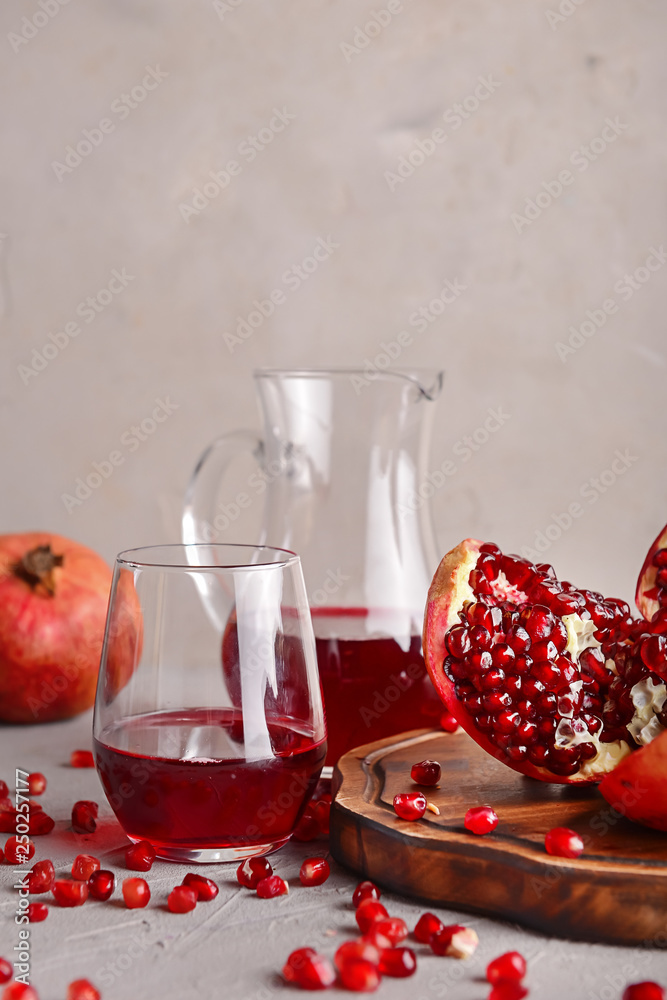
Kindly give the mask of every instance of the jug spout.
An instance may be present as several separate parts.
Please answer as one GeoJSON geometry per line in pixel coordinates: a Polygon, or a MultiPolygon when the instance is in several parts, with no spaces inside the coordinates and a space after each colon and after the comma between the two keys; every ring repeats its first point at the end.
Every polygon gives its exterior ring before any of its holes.
{"type": "Polygon", "coordinates": [[[436,401],[439,397],[441,393],[443,385],[444,373],[442,370],[437,371],[428,369],[410,369],[408,370],[395,370],[391,373],[399,377],[405,378],[414,384],[419,391],[421,395],[430,401],[436,401]]]}

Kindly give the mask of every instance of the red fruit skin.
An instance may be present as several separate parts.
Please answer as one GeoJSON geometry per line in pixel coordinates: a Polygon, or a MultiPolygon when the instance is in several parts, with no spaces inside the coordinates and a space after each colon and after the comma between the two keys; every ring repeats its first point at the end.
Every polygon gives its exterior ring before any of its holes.
{"type": "Polygon", "coordinates": [[[623,759],[611,772],[605,775],[599,786],[600,793],[613,808],[630,820],[661,831],[667,831],[667,730],[655,738],[652,742],[623,759]]]}
{"type": "MultiPolygon", "coordinates": [[[[112,574],[105,561],[92,550],[64,537],[45,532],[0,535],[0,720],[15,723],[37,723],[69,718],[90,707],[94,701],[112,574]],[[31,550],[49,544],[53,553],[63,559],[62,565],[53,568],[54,592],[51,596],[42,584],[33,585],[15,574],[13,567],[31,550]]],[[[133,668],[137,631],[133,624],[132,660],[115,668],[128,676],[133,668]]]]}
{"type": "Polygon", "coordinates": [[[650,547],[638,578],[635,596],[635,603],[642,616],[649,622],[660,606],[654,591],[658,567],[651,564],[655,554],[659,549],[667,547],[667,526],[665,526],[658,535],[650,547]]]}
{"type": "Polygon", "coordinates": [[[662,986],[652,981],[646,981],[628,985],[623,994],[622,1000],[665,1000],[665,991],[662,986]]]}

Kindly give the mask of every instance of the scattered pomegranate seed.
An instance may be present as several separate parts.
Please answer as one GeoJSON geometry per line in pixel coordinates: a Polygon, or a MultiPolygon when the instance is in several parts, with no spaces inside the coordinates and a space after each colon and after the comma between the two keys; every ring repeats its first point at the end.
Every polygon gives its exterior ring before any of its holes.
{"type": "Polygon", "coordinates": [[[426,799],[422,793],[418,792],[412,792],[410,793],[400,793],[395,796],[393,802],[394,810],[401,819],[413,821],[420,819],[425,813],[427,805],[426,799]]]}
{"type": "Polygon", "coordinates": [[[381,891],[375,884],[370,881],[366,880],[359,883],[356,887],[353,893],[352,900],[355,909],[366,899],[377,900],[381,898],[381,891]]]}
{"type": "Polygon", "coordinates": [[[271,865],[265,857],[254,857],[246,860],[237,868],[237,879],[240,884],[250,889],[256,889],[260,881],[274,873],[271,865]]]}
{"type": "Polygon", "coordinates": [[[50,860],[46,859],[36,863],[27,877],[28,887],[28,891],[35,894],[46,892],[52,888],[55,880],[55,872],[53,863],[50,860]]]}
{"type": "Polygon", "coordinates": [[[150,889],[147,883],[144,879],[136,877],[124,879],[122,886],[122,892],[125,904],[127,908],[142,908],[146,906],[150,899],[150,889]]]}
{"type": "Polygon", "coordinates": [[[571,858],[577,858],[584,852],[584,844],[582,839],[579,834],[569,828],[561,827],[557,827],[550,830],[545,837],[545,849],[549,855],[571,858]]]}
{"type": "Polygon", "coordinates": [[[29,819],[29,831],[31,836],[47,835],[52,832],[55,826],[55,821],[42,810],[37,812],[32,812],[29,819]]]}
{"type": "Polygon", "coordinates": [[[5,859],[4,852],[2,848],[0,848],[0,864],[4,864],[5,863],[5,859]]]}
{"type": "Polygon", "coordinates": [[[5,958],[0,958],[0,985],[10,981],[13,976],[13,967],[5,958]]]}
{"type": "Polygon", "coordinates": [[[4,846],[4,850],[6,862],[13,865],[19,865],[27,863],[35,854],[35,845],[27,836],[23,835],[9,837],[4,846]]]}
{"type": "Polygon", "coordinates": [[[320,832],[325,835],[329,835],[330,823],[331,796],[326,795],[312,805],[312,811],[316,821],[319,824],[320,832]]]}
{"type": "Polygon", "coordinates": [[[71,907],[83,905],[88,897],[89,891],[87,882],[64,880],[56,880],[53,885],[51,891],[58,905],[62,907],[71,907]]]}
{"type": "Polygon", "coordinates": [[[92,752],[87,750],[76,750],[72,752],[70,759],[70,766],[77,768],[93,768],[95,764],[94,758],[92,752]]]}
{"type": "Polygon", "coordinates": [[[46,919],[48,915],[48,908],[44,903],[34,902],[28,905],[27,910],[28,920],[31,922],[40,922],[46,919]]]}
{"type": "Polygon", "coordinates": [[[3,780],[0,779],[0,799],[8,798],[9,789],[7,783],[3,780]]]}
{"type": "Polygon", "coordinates": [[[495,829],[498,823],[498,816],[492,808],[487,806],[470,808],[465,815],[464,820],[464,825],[466,829],[475,834],[480,835],[484,835],[495,829]]]}
{"type": "Polygon", "coordinates": [[[423,786],[433,786],[437,784],[440,779],[441,773],[441,766],[437,761],[425,760],[413,765],[411,769],[411,777],[414,782],[423,786]]]}
{"type": "Polygon", "coordinates": [[[96,858],[90,855],[77,855],[73,863],[71,872],[74,879],[83,880],[88,881],[93,873],[100,870],[100,861],[96,858]]]}
{"type": "Polygon", "coordinates": [[[514,950],[501,955],[489,963],[487,967],[486,973],[487,981],[493,984],[501,980],[519,980],[523,979],[526,973],[526,962],[523,956],[514,950]]]}
{"type": "Polygon", "coordinates": [[[339,968],[341,982],[348,990],[358,992],[374,992],[380,984],[381,977],[376,965],[364,959],[353,958],[343,962],[339,968]]]}
{"type": "Polygon", "coordinates": [[[665,991],[662,986],[652,981],[647,981],[628,985],[623,994],[622,1000],[665,1000],[665,991]]]}
{"type": "Polygon", "coordinates": [[[438,933],[443,929],[444,925],[440,919],[434,914],[430,912],[425,912],[419,919],[413,933],[416,940],[422,943],[429,943],[432,936],[438,933]]]}
{"type": "Polygon", "coordinates": [[[145,872],[150,870],[156,857],[156,852],[152,844],[144,839],[127,847],[125,851],[125,864],[128,869],[145,872]]]}
{"type": "Polygon", "coordinates": [[[115,876],[111,871],[100,869],[92,873],[88,881],[90,896],[98,900],[103,901],[107,900],[112,895],[115,885],[115,876]]]}
{"type": "Polygon", "coordinates": [[[385,906],[376,900],[366,899],[361,902],[356,911],[355,916],[356,921],[362,933],[367,932],[373,923],[377,920],[389,917],[385,906]]]}
{"type": "Polygon", "coordinates": [[[346,942],[339,946],[334,956],[334,965],[340,970],[343,964],[351,960],[362,959],[378,966],[381,955],[381,950],[370,941],[365,938],[358,938],[355,940],[346,942]]]}
{"type": "Polygon", "coordinates": [[[451,925],[443,927],[441,931],[434,935],[429,942],[434,954],[463,959],[470,957],[474,952],[478,944],[478,936],[474,930],[461,925],[451,925]]]}
{"type": "Polygon", "coordinates": [[[9,984],[4,990],[2,994],[2,1000],[39,1000],[37,992],[31,986],[16,981],[9,984]]]}
{"type": "Polygon", "coordinates": [[[312,803],[304,811],[293,833],[292,838],[298,842],[308,842],[318,838],[321,833],[320,825],[312,803]]]}
{"type": "Polygon", "coordinates": [[[40,795],[45,791],[47,784],[46,777],[41,773],[35,772],[28,775],[28,787],[30,795],[40,795]]]}
{"type": "Polygon", "coordinates": [[[178,885],[169,894],[167,902],[168,908],[171,912],[178,913],[184,913],[195,909],[198,897],[197,890],[193,887],[185,885],[178,885]]]}
{"type": "Polygon", "coordinates": [[[415,973],[417,965],[415,954],[410,948],[393,948],[382,951],[379,967],[380,974],[392,977],[407,977],[415,973]]]}
{"type": "Polygon", "coordinates": [[[187,873],[183,880],[183,884],[195,890],[197,894],[198,901],[210,901],[218,895],[219,889],[217,884],[212,880],[195,873],[187,873]]]}
{"type": "Polygon", "coordinates": [[[488,996],[488,1000],[521,1000],[528,995],[528,989],[519,982],[512,980],[500,980],[494,984],[488,996]]]}
{"type": "Polygon", "coordinates": [[[80,979],[69,984],[67,993],[66,1000],[101,1000],[101,994],[88,979],[80,979]]]}
{"type": "Polygon", "coordinates": [[[286,882],[278,875],[271,875],[260,880],[256,888],[257,895],[261,898],[272,898],[281,895],[288,894],[289,888],[286,882]]]}
{"type": "Polygon", "coordinates": [[[440,721],[440,725],[443,730],[450,733],[455,732],[459,726],[458,722],[454,716],[448,713],[444,713],[441,717],[440,721]]]}
{"type": "Polygon", "coordinates": [[[299,877],[302,885],[307,886],[315,886],[323,884],[328,878],[330,874],[330,867],[328,862],[323,858],[309,858],[304,861],[300,868],[299,877]]]}
{"type": "Polygon", "coordinates": [[[96,821],[99,807],[97,803],[87,800],[80,800],[75,803],[72,809],[72,827],[75,832],[80,833],[91,833],[95,831],[96,827],[96,821]]]}
{"type": "Polygon", "coordinates": [[[294,983],[304,989],[317,990],[327,988],[333,984],[336,977],[333,967],[327,958],[319,954],[313,948],[301,948],[290,954],[282,970],[283,976],[287,982],[294,983]]]}
{"type": "Polygon", "coordinates": [[[0,812],[15,812],[14,804],[10,798],[5,796],[6,797],[0,797],[0,812]]]}
{"type": "Polygon", "coordinates": [[[371,924],[368,934],[382,936],[389,943],[383,947],[394,947],[408,936],[408,928],[404,920],[395,917],[379,918],[371,924]]]}

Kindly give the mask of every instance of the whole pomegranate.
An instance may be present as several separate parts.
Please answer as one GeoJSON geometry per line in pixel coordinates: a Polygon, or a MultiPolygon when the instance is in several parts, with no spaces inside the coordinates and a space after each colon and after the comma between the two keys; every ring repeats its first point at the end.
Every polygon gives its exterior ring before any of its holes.
{"type": "Polygon", "coordinates": [[[444,702],[463,728],[489,753],[518,771],[543,780],[561,782],[598,781],[634,749],[646,745],[667,728],[667,658],[663,633],[667,633],[667,607],[658,609],[651,621],[631,618],[628,604],[556,579],[553,567],[502,553],[497,545],[468,538],[444,557],[431,583],[425,616],[424,647],[429,673],[444,702]]]}
{"type": "MultiPolygon", "coordinates": [[[[68,718],[86,710],[94,701],[112,572],[103,559],[90,549],[64,537],[45,532],[0,535],[0,720],[15,723],[33,723],[68,718]]],[[[126,680],[133,668],[140,639],[140,624],[136,594],[132,591],[126,600],[135,602],[123,625],[127,632],[127,642],[123,644],[123,661],[114,665],[115,673],[126,680]]]]}

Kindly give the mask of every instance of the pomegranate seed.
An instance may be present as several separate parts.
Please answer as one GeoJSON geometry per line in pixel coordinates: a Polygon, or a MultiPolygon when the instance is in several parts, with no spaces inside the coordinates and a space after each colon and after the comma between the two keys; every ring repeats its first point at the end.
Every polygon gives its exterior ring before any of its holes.
{"type": "Polygon", "coordinates": [[[298,842],[308,842],[318,838],[322,832],[320,826],[317,816],[314,810],[314,806],[308,805],[304,811],[293,833],[292,838],[298,842]]]}
{"type": "Polygon", "coordinates": [[[142,908],[146,906],[150,899],[150,889],[147,883],[144,879],[137,877],[132,877],[124,880],[122,884],[122,892],[125,904],[127,908],[142,908]]]}
{"type": "Polygon", "coordinates": [[[526,973],[526,962],[522,955],[514,950],[503,954],[490,962],[487,967],[486,972],[487,981],[493,984],[501,980],[519,980],[523,979],[526,973]]]}
{"type": "Polygon", "coordinates": [[[219,889],[217,884],[212,880],[200,875],[193,873],[187,873],[183,880],[183,884],[195,890],[197,894],[198,901],[210,901],[218,895],[219,889]]]}
{"type": "Polygon", "coordinates": [[[87,750],[76,750],[72,752],[70,759],[70,766],[76,768],[91,768],[95,766],[95,762],[92,752],[87,750]]]}
{"type": "Polygon", "coordinates": [[[305,860],[301,866],[299,876],[302,885],[307,886],[315,886],[323,884],[328,878],[330,874],[330,867],[327,861],[322,858],[310,858],[305,860]]]}
{"type": "Polygon", "coordinates": [[[30,986],[20,982],[15,981],[6,987],[2,994],[2,1000],[39,1000],[37,992],[30,986]]]}
{"type": "Polygon", "coordinates": [[[342,963],[339,969],[341,982],[347,990],[358,992],[374,992],[380,984],[381,977],[376,965],[366,960],[353,958],[342,963]]]}
{"type": "Polygon", "coordinates": [[[28,905],[27,910],[28,920],[31,922],[40,922],[46,919],[48,915],[48,908],[44,903],[34,902],[28,905]]]}
{"type": "Polygon", "coordinates": [[[440,725],[443,730],[450,733],[455,732],[458,728],[458,722],[454,716],[448,713],[444,713],[440,719],[440,725]]]}
{"type": "Polygon", "coordinates": [[[437,784],[440,779],[441,773],[441,766],[437,761],[425,760],[421,762],[413,765],[411,769],[411,778],[416,783],[425,786],[433,786],[437,784]]]}
{"type": "Polygon", "coordinates": [[[412,792],[410,793],[400,793],[395,796],[393,802],[394,810],[401,819],[412,821],[420,819],[424,814],[426,810],[427,802],[423,794],[419,792],[412,792]]]}
{"type": "Polygon", "coordinates": [[[4,850],[6,863],[14,865],[19,865],[27,863],[35,854],[35,844],[25,835],[11,836],[4,845],[4,850]]]}
{"type": "Polygon", "coordinates": [[[168,896],[167,904],[170,911],[174,913],[184,913],[195,909],[198,897],[197,890],[193,887],[185,885],[179,885],[172,889],[168,896]]]}
{"type": "Polygon", "coordinates": [[[557,827],[550,830],[545,837],[545,847],[548,854],[555,856],[571,858],[577,858],[584,852],[584,844],[582,839],[579,834],[569,828],[561,827],[557,827]]]}
{"type": "Polygon", "coordinates": [[[288,894],[289,888],[286,882],[279,875],[272,875],[264,878],[259,882],[256,888],[257,895],[261,898],[271,898],[282,895],[288,894]]]}
{"type": "Polygon", "coordinates": [[[80,800],[75,803],[72,809],[72,827],[75,832],[80,833],[91,833],[95,831],[96,827],[96,822],[99,806],[94,802],[85,800],[80,800]]]}
{"type": "Polygon", "coordinates": [[[55,821],[43,811],[35,812],[31,813],[29,820],[29,833],[33,836],[45,835],[51,833],[55,826],[55,821]]]}
{"type": "Polygon", "coordinates": [[[325,989],[332,985],[336,978],[334,970],[329,960],[311,948],[301,948],[290,954],[282,970],[283,976],[287,982],[296,984],[304,989],[314,990],[325,989]]]}
{"type": "Polygon", "coordinates": [[[400,918],[393,917],[388,917],[374,921],[369,930],[369,934],[375,932],[384,936],[390,942],[390,946],[393,947],[405,939],[408,934],[408,929],[405,921],[400,918]]]}
{"type": "Polygon", "coordinates": [[[100,870],[100,861],[96,858],[90,855],[77,855],[73,863],[71,872],[74,879],[83,880],[88,881],[93,873],[100,870]]]}
{"type": "Polygon", "coordinates": [[[359,883],[355,889],[352,897],[352,901],[355,909],[366,899],[377,900],[381,898],[381,891],[373,882],[365,880],[359,883]]]}
{"type": "Polygon", "coordinates": [[[392,977],[407,977],[415,973],[417,965],[415,954],[410,948],[393,948],[384,950],[381,955],[379,967],[380,974],[392,977]]]}
{"type": "Polygon", "coordinates": [[[345,963],[351,960],[364,960],[378,966],[381,955],[381,950],[370,941],[363,938],[358,938],[353,941],[347,941],[338,948],[334,956],[334,965],[340,970],[345,963]]]}
{"type": "Polygon", "coordinates": [[[511,980],[500,980],[492,987],[487,1000],[521,1000],[528,995],[528,989],[519,982],[511,980]]]}
{"type": "Polygon", "coordinates": [[[665,991],[662,986],[652,981],[647,981],[628,985],[624,991],[622,1000],[665,1000],[665,991]]]}
{"type": "Polygon", "coordinates": [[[35,864],[27,877],[28,885],[28,891],[35,894],[46,892],[53,886],[55,879],[55,872],[53,863],[47,859],[35,864]]]}
{"type": "Polygon", "coordinates": [[[87,882],[63,880],[56,880],[53,885],[51,891],[58,905],[62,907],[73,907],[83,905],[88,897],[89,891],[87,882]]]}
{"type": "Polygon", "coordinates": [[[430,943],[431,937],[441,931],[444,926],[441,920],[434,914],[430,912],[425,912],[419,919],[413,933],[416,940],[422,943],[430,943]]]}
{"type": "Polygon", "coordinates": [[[464,825],[466,829],[475,834],[479,835],[483,835],[488,833],[495,829],[498,823],[498,816],[492,808],[487,806],[470,808],[466,813],[464,819],[464,825]]]}
{"type": "Polygon", "coordinates": [[[364,934],[362,940],[376,948],[379,954],[385,949],[389,949],[394,946],[390,938],[379,929],[379,925],[382,921],[377,919],[364,934]]]}
{"type": "Polygon", "coordinates": [[[321,833],[325,835],[329,834],[330,821],[331,801],[330,796],[326,796],[315,803],[312,807],[312,811],[321,833]]]}
{"type": "Polygon", "coordinates": [[[13,976],[13,967],[5,958],[0,958],[0,985],[10,981],[13,976]]]}
{"type": "Polygon", "coordinates": [[[375,921],[381,919],[388,917],[388,913],[384,905],[375,900],[367,899],[361,902],[356,911],[355,916],[356,922],[363,934],[367,932],[375,921]]]}
{"type": "Polygon", "coordinates": [[[469,630],[468,628],[462,625],[454,625],[447,633],[445,637],[445,646],[450,655],[456,658],[461,658],[465,656],[470,652],[472,647],[469,630]]]}
{"type": "Polygon", "coordinates": [[[101,1000],[101,994],[88,979],[81,979],[69,983],[66,1000],[101,1000]]]}
{"type": "Polygon", "coordinates": [[[265,857],[255,857],[246,860],[237,868],[237,879],[240,884],[249,889],[256,889],[261,880],[273,874],[273,870],[271,865],[265,857]]]}
{"type": "Polygon", "coordinates": [[[434,953],[438,955],[442,955],[461,959],[470,957],[474,952],[478,944],[478,937],[475,931],[460,925],[443,926],[441,931],[433,935],[429,943],[434,953]]]}
{"type": "Polygon", "coordinates": [[[45,791],[47,783],[45,776],[42,773],[36,772],[28,775],[28,787],[30,795],[40,795],[45,791]]]}
{"type": "Polygon", "coordinates": [[[100,870],[93,872],[88,881],[90,896],[98,900],[103,901],[107,900],[112,895],[115,885],[115,876],[110,870],[100,870]]]}
{"type": "Polygon", "coordinates": [[[156,857],[156,852],[152,844],[145,840],[142,840],[127,847],[125,851],[125,864],[128,869],[145,872],[150,870],[156,857]]]}

